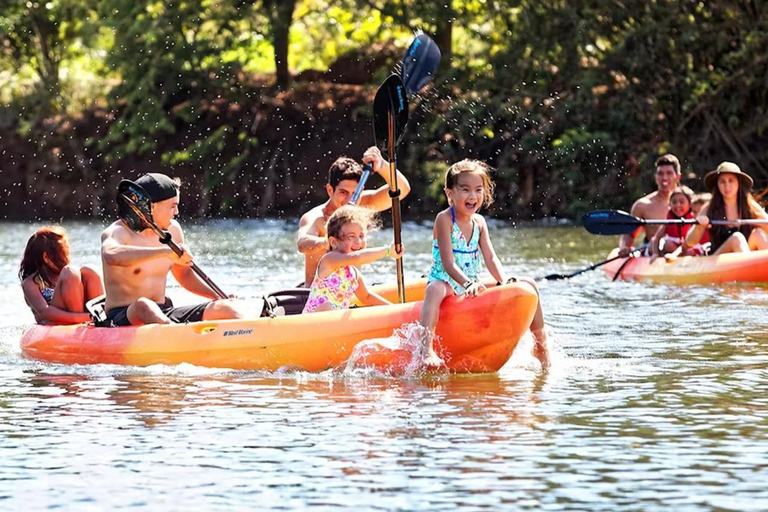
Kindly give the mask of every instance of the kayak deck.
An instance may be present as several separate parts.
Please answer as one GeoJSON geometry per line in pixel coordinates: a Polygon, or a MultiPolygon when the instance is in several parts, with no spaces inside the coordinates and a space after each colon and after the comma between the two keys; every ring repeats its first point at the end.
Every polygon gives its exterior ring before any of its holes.
{"type": "MultiPolygon", "coordinates": [[[[136,327],[99,328],[84,324],[69,326],[32,326],[21,337],[21,350],[27,357],[64,364],[111,364],[145,366],[160,364],[174,365],[184,363],[207,367],[274,371],[286,367],[315,372],[335,367],[348,359],[357,343],[364,340],[389,337],[395,329],[419,319],[426,282],[422,280],[408,286],[408,303],[282,317],[198,322],[189,324],[151,325],[136,327]]],[[[443,355],[449,370],[462,373],[496,372],[507,362],[522,335],[527,331],[536,309],[538,298],[532,287],[525,283],[512,283],[501,286],[492,286],[476,298],[450,297],[443,302],[438,323],[436,349],[443,355]]],[[[396,364],[401,354],[384,350],[378,359],[377,366],[396,364]]],[[[392,296],[393,290],[378,288],[386,296],[392,296]]]]}

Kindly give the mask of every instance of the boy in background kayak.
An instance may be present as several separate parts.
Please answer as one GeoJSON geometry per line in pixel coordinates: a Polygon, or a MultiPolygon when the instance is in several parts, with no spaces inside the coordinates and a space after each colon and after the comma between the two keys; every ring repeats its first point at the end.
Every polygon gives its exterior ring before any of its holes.
{"type": "Polygon", "coordinates": [[[150,227],[135,233],[123,219],[116,221],[103,231],[101,251],[106,294],[105,310],[107,319],[99,326],[112,327],[132,325],[182,323],[208,320],[242,318],[246,316],[241,303],[233,299],[217,300],[190,306],[175,307],[166,294],[167,273],[172,273],[181,286],[193,293],[211,299],[217,298],[215,292],[191,270],[193,256],[184,244],[184,235],[180,225],[174,218],[178,215],[180,181],[162,174],[152,173],[140,177],[135,183],[143,188],[150,197],[152,219],[160,229],[170,232],[173,238],[184,250],[181,255],[176,255],[168,245],[161,243],[154,231],[150,227]]]}
{"type": "MultiPolygon", "coordinates": [[[[654,177],[657,185],[657,190],[635,201],[630,212],[634,216],[641,219],[656,220],[662,220],[666,218],[669,211],[669,205],[671,193],[678,185],[681,178],[681,167],[678,158],[671,154],[666,154],[656,160],[654,177]]],[[[643,228],[639,228],[632,233],[624,235],[620,239],[618,256],[627,257],[634,249],[635,240],[643,228]]],[[[645,243],[649,243],[656,232],[658,226],[645,226],[645,243]]]]}
{"type": "MultiPolygon", "coordinates": [[[[320,258],[328,251],[329,247],[325,225],[330,216],[339,208],[349,203],[362,176],[362,166],[349,157],[340,157],[330,166],[326,188],[329,198],[326,202],[315,207],[301,217],[297,237],[298,251],[305,256],[305,270],[304,287],[309,287],[313,281],[320,258]]],[[[373,171],[377,173],[385,180],[386,184],[378,189],[362,192],[357,202],[357,206],[363,207],[379,212],[389,209],[391,205],[389,194],[389,164],[382,156],[378,148],[370,147],[364,153],[362,161],[372,165],[373,171]]],[[[398,169],[397,174],[397,182],[401,192],[400,199],[405,198],[411,190],[410,183],[398,169]]]]}

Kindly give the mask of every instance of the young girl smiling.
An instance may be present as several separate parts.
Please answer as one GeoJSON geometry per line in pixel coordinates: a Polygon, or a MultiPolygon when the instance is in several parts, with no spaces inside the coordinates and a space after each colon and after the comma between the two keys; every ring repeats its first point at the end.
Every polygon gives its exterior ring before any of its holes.
{"type": "Polygon", "coordinates": [[[326,228],[330,249],[319,261],[316,273],[311,285],[310,294],[303,312],[308,313],[350,308],[355,296],[365,305],[382,305],[391,303],[377,294],[367,289],[358,266],[389,256],[398,259],[404,252],[396,252],[394,243],[383,247],[366,248],[367,231],[375,225],[375,211],[349,205],[337,209],[328,220],[326,228]]]}
{"type": "MultiPolygon", "coordinates": [[[[432,265],[421,313],[421,324],[427,329],[423,350],[424,365],[429,366],[439,366],[444,363],[433,348],[434,331],[438,320],[440,305],[445,298],[454,294],[475,297],[486,288],[479,280],[481,254],[488,270],[499,284],[506,282],[506,275],[492,245],[485,219],[477,213],[483,205],[490,205],[493,199],[494,184],[489,176],[490,168],[484,163],[474,160],[463,160],[450,167],[446,174],[444,189],[450,206],[437,215],[433,231],[432,265]]],[[[545,368],[550,364],[542,309],[540,302],[530,328],[535,340],[534,354],[545,368]]],[[[535,283],[529,279],[521,279],[532,285],[538,293],[535,283]]]]}

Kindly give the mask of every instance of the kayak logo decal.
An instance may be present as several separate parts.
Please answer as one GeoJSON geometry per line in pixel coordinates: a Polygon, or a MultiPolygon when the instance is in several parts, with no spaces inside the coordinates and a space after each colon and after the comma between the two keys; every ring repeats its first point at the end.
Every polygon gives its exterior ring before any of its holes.
{"type": "Polygon", "coordinates": [[[253,329],[239,329],[235,330],[230,330],[223,332],[223,336],[227,337],[228,336],[235,336],[248,335],[253,333],[253,329]]]}

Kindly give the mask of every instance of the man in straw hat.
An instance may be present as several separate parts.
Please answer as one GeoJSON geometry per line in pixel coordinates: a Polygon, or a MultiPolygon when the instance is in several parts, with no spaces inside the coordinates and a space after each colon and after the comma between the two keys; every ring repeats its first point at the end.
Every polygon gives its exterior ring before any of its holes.
{"type": "MultiPolygon", "coordinates": [[[[658,158],[655,163],[655,171],[654,175],[657,186],[657,190],[635,201],[630,212],[635,217],[651,220],[665,219],[669,211],[669,205],[671,193],[678,185],[681,178],[681,167],[678,158],[670,153],[658,158]]],[[[649,243],[658,229],[658,226],[650,225],[639,228],[632,233],[624,235],[620,238],[619,251],[619,256],[626,257],[634,250],[635,240],[643,228],[645,232],[645,244],[649,243]]]]}
{"type": "Polygon", "coordinates": [[[768,248],[768,225],[710,225],[710,219],[715,220],[768,219],[768,215],[752,196],[753,179],[732,162],[722,162],[715,170],[708,173],[704,179],[705,186],[712,192],[711,202],[701,210],[697,218],[698,224],[687,234],[686,245],[692,246],[699,242],[705,231],[709,229],[711,243],[710,254],[719,254],[731,252],[744,252],[768,248]]]}

